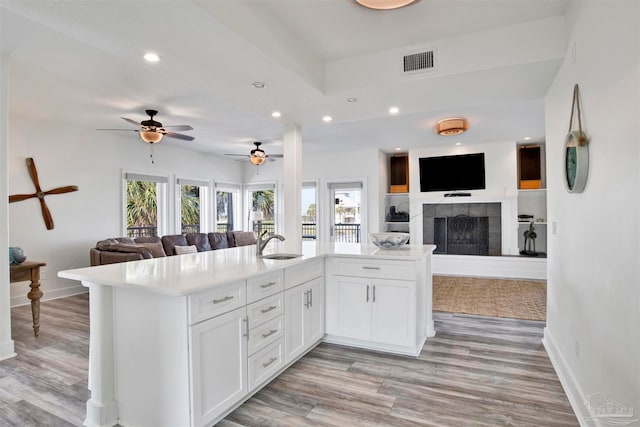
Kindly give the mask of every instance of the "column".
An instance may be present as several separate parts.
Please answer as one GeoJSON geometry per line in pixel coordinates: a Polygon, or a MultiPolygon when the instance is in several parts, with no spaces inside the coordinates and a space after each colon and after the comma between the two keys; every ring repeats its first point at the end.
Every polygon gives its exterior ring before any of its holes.
{"type": "Polygon", "coordinates": [[[283,211],[285,245],[288,251],[300,251],[302,239],[301,193],[302,185],[302,151],[301,130],[299,125],[295,124],[286,124],[284,130],[284,172],[283,211]]]}

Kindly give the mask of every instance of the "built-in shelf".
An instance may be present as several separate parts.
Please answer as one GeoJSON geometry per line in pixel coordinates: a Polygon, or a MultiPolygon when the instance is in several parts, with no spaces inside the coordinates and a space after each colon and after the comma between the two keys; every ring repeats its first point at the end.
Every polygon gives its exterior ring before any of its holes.
{"type": "Polygon", "coordinates": [[[406,213],[407,217],[410,218],[410,214],[409,193],[387,193],[384,197],[384,217],[382,221],[382,230],[386,232],[409,232],[410,226],[410,222],[408,218],[406,221],[388,221],[392,210],[397,214],[406,213]]]}

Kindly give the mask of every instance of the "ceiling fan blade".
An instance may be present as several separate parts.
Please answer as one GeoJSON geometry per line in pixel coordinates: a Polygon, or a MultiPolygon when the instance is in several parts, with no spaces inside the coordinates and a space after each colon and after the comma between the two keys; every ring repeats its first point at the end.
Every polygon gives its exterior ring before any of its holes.
{"type": "Polygon", "coordinates": [[[167,132],[163,134],[167,136],[168,137],[189,141],[191,141],[195,139],[194,137],[187,135],[171,132],[167,132]]]}
{"type": "Polygon", "coordinates": [[[138,130],[136,129],[124,129],[106,128],[100,128],[95,130],[108,131],[121,131],[134,132],[138,132],[138,130]]]}
{"type": "Polygon", "coordinates": [[[230,154],[228,153],[224,155],[229,156],[236,156],[245,157],[249,157],[249,155],[241,154],[230,154]]]}
{"type": "Polygon", "coordinates": [[[32,198],[37,197],[36,193],[32,194],[23,194],[9,195],[9,203],[17,202],[25,200],[32,198]]]}
{"type": "Polygon", "coordinates": [[[124,120],[134,125],[139,127],[141,125],[140,123],[133,120],[129,119],[125,117],[120,117],[124,120]]]}
{"type": "Polygon", "coordinates": [[[39,202],[40,201],[43,218],[47,229],[50,230],[54,228],[54,224],[52,216],[48,208],[44,199],[45,198],[39,198],[39,202]]]}
{"type": "Polygon", "coordinates": [[[36,167],[33,158],[27,158],[26,161],[30,175],[34,184],[36,188],[36,192],[40,192],[42,191],[40,185],[36,167]]]}
{"type": "Polygon", "coordinates": [[[45,195],[54,194],[60,194],[78,191],[78,187],[74,185],[70,185],[72,186],[66,186],[57,188],[47,191],[44,193],[45,195]]]}
{"type": "Polygon", "coordinates": [[[267,156],[267,157],[278,158],[282,158],[285,156],[282,154],[270,154],[268,155],[267,156]]]}
{"type": "Polygon", "coordinates": [[[180,131],[188,131],[193,130],[193,127],[189,125],[173,125],[169,126],[164,126],[164,128],[172,128],[173,130],[180,131]]]}

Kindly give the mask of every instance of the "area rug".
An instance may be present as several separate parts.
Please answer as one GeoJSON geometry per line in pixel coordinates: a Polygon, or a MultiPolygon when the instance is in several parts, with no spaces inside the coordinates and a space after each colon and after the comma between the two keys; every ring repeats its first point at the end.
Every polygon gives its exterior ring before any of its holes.
{"type": "Polygon", "coordinates": [[[433,276],[433,310],[438,311],[531,320],[546,320],[546,281],[541,281],[445,276],[433,276]]]}

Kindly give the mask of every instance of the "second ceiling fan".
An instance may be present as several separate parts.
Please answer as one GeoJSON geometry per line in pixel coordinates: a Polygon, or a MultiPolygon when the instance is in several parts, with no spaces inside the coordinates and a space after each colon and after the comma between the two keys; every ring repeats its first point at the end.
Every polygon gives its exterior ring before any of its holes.
{"type": "Polygon", "coordinates": [[[260,165],[264,163],[267,158],[283,158],[283,154],[277,154],[267,155],[264,150],[260,148],[263,142],[258,142],[254,142],[255,148],[251,150],[250,155],[238,154],[226,154],[224,155],[231,156],[248,157],[250,162],[255,165],[260,165]]]}

